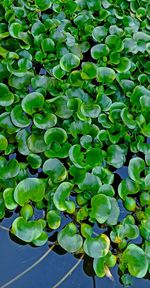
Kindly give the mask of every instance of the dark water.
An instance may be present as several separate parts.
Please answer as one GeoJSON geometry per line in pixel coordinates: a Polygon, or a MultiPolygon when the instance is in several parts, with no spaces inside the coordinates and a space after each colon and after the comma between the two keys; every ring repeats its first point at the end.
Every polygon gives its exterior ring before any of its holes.
{"type": "MultiPolygon", "coordinates": [[[[52,288],[72,267],[76,264],[79,259],[68,253],[61,255],[59,254],[61,251],[52,250],[43,260],[30,271],[8,286],[4,286],[5,282],[6,283],[29,267],[39,259],[49,249],[48,245],[42,246],[43,247],[34,248],[29,245],[21,245],[17,243],[10,238],[9,232],[4,230],[0,228],[0,275],[0,288],[4,287],[15,288],[52,288]]],[[[100,279],[100,278],[94,276],[89,259],[85,259],[87,260],[81,261],[77,268],[74,271],[59,287],[62,288],[119,288],[124,287],[120,284],[118,272],[116,267],[111,270],[114,278],[114,282],[107,278],[100,279]]],[[[150,282],[145,279],[134,279],[131,287],[138,288],[146,288],[150,287],[150,282]]],[[[115,171],[116,177],[127,178],[127,168],[125,166],[115,171]]],[[[16,217],[15,215],[4,219],[0,224],[6,227],[10,227],[14,217],[16,217]]],[[[121,210],[120,217],[123,218],[126,216],[126,212],[120,200],[119,206],[121,210]]],[[[141,238],[136,240],[140,242],[141,238]]]]}

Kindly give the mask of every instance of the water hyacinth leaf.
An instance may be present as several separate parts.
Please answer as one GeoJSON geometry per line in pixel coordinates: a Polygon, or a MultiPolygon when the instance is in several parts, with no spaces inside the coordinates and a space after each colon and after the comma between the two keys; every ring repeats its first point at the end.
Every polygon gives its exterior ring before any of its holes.
{"type": "Polygon", "coordinates": [[[42,246],[46,244],[48,240],[48,236],[46,232],[44,231],[43,231],[40,236],[33,240],[32,239],[32,244],[36,246],[42,246]]]}
{"type": "Polygon", "coordinates": [[[27,160],[29,164],[33,169],[37,169],[41,167],[42,161],[41,157],[39,157],[41,156],[33,153],[30,153],[27,158],[27,160]]]}
{"type": "Polygon", "coordinates": [[[15,236],[24,241],[28,243],[32,242],[34,240],[40,236],[42,232],[43,228],[40,222],[38,221],[27,221],[22,217],[18,217],[13,221],[11,231],[15,236]]]}
{"type": "Polygon", "coordinates": [[[30,220],[28,219],[32,218],[34,212],[33,207],[29,204],[27,204],[23,206],[20,211],[20,215],[26,220],[30,220]]]}
{"type": "Polygon", "coordinates": [[[46,216],[47,221],[49,228],[54,229],[60,228],[59,227],[61,223],[61,217],[59,212],[55,210],[52,210],[48,211],[48,212],[46,216]]]}
{"type": "Polygon", "coordinates": [[[135,182],[129,178],[127,176],[127,178],[122,180],[119,185],[118,188],[118,193],[120,198],[124,200],[125,200],[126,196],[132,194],[130,195],[134,194],[138,193],[138,192],[140,188],[139,184],[136,182],[135,182]]]}
{"type": "Polygon", "coordinates": [[[128,71],[129,69],[130,71],[131,66],[131,62],[128,58],[124,57],[122,57],[119,64],[116,69],[118,71],[116,72],[123,73],[124,73],[128,71]]]}
{"type": "Polygon", "coordinates": [[[103,184],[100,188],[98,192],[101,194],[103,194],[107,196],[113,197],[115,195],[115,191],[112,185],[108,184],[103,184]]]}
{"type": "Polygon", "coordinates": [[[94,28],[92,32],[92,35],[93,39],[97,42],[101,42],[102,38],[103,39],[107,36],[108,32],[106,28],[104,27],[106,26],[98,26],[94,28]]]}
{"type": "Polygon", "coordinates": [[[81,75],[82,79],[87,80],[96,78],[97,71],[96,66],[94,63],[90,62],[83,62],[82,64],[82,68],[81,75]]]}
{"type": "Polygon", "coordinates": [[[79,183],[79,189],[81,189],[83,191],[88,191],[93,194],[95,194],[99,189],[102,184],[100,178],[97,176],[91,173],[86,173],[86,174],[82,182],[79,183]]]}
{"type": "Polygon", "coordinates": [[[19,182],[14,191],[14,198],[17,203],[21,206],[23,206],[31,200],[34,202],[36,202],[40,201],[44,198],[45,192],[45,184],[43,181],[43,180],[35,178],[27,178],[19,182]]]}
{"type": "Polygon", "coordinates": [[[46,131],[44,135],[44,140],[46,144],[52,144],[54,142],[62,144],[63,144],[65,141],[66,143],[67,137],[68,139],[67,134],[65,130],[61,128],[55,127],[56,128],[51,128],[46,131]]]}
{"type": "Polygon", "coordinates": [[[119,145],[110,145],[107,150],[107,160],[108,164],[116,168],[120,168],[124,163],[126,158],[125,153],[120,147],[119,145]]]}
{"type": "Polygon", "coordinates": [[[21,129],[16,135],[16,140],[18,143],[18,150],[20,154],[24,155],[28,155],[30,152],[28,148],[27,141],[27,140],[29,136],[29,132],[27,130],[23,129],[21,129]]]}
{"type": "Polygon", "coordinates": [[[22,109],[21,105],[16,105],[11,111],[11,115],[10,113],[12,123],[17,127],[21,128],[28,127],[30,124],[30,120],[27,116],[22,109]]]}
{"type": "MultiPolygon", "coordinates": [[[[67,210],[69,203],[70,202],[71,202],[73,201],[66,200],[68,199],[73,187],[73,186],[74,185],[69,182],[64,182],[60,184],[57,189],[55,193],[54,192],[54,196],[53,200],[55,205],[58,210],[63,211],[67,210]]],[[[73,209],[75,210],[74,202],[73,205],[73,209]]]]}
{"type": "Polygon", "coordinates": [[[8,188],[4,190],[3,195],[5,206],[7,209],[12,210],[17,209],[15,208],[19,205],[15,202],[13,194],[14,190],[13,188],[8,188]]]}
{"type": "Polygon", "coordinates": [[[91,209],[90,216],[91,218],[95,218],[100,224],[104,223],[109,217],[111,213],[111,202],[109,197],[103,194],[99,194],[92,197],[91,204],[91,209]]]}
{"type": "Polygon", "coordinates": [[[118,218],[120,214],[120,211],[118,203],[115,198],[111,197],[109,199],[111,203],[111,212],[107,220],[107,224],[110,225],[116,225],[118,222],[118,218]]]}
{"type": "Polygon", "coordinates": [[[82,103],[80,107],[81,111],[82,114],[87,117],[93,118],[97,118],[101,111],[100,106],[96,104],[90,103],[92,104],[86,104],[82,103]]]}
{"type": "Polygon", "coordinates": [[[123,108],[120,115],[121,115],[121,117],[125,125],[130,129],[135,129],[136,125],[136,123],[133,119],[133,116],[129,113],[127,108],[123,108]]]}
{"type": "Polygon", "coordinates": [[[76,144],[72,146],[69,151],[69,157],[73,164],[78,168],[83,168],[84,166],[84,162],[83,164],[84,157],[80,150],[81,148],[79,144],[76,144]]]}
{"type": "Polygon", "coordinates": [[[8,87],[6,87],[8,86],[2,83],[0,83],[0,106],[8,106],[12,105],[12,104],[14,101],[14,97],[13,93],[11,93],[8,87]]]}
{"type": "Polygon", "coordinates": [[[110,35],[108,36],[107,36],[105,40],[105,44],[113,51],[119,52],[123,49],[123,45],[122,41],[120,37],[116,35],[110,35]]]}
{"type": "Polygon", "coordinates": [[[32,134],[28,137],[27,142],[28,150],[29,148],[30,152],[35,153],[40,153],[45,151],[46,149],[47,151],[48,146],[45,144],[44,139],[44,135],[40,134],[42,135],[38,134],[32,134]]]}
{"type": "Polygon", "coordinates": [[[6,150],[8,146],[8,142],[6,137],[4,135],[0,134],[0,150],[4,151],[5,150],[6,150]]]}
{"type": "Polygon", "coordinates": [[[123,261],[127,264],[128,269],[131,275],[136,277],[138,278],[142,278],[146,275],[148,268],[148,260],[144,252],[141,248],[134,244],[130,244],[123,253],[122,257],[123,261]]]}
{"type": "Polygon", "coordinates": [[[35,0],[35,2],[38,7],[41,11],[44,11],[50,8],[52,4],[52,1],[50,0],[35,0]]]}
{"type": "Polygon", "coordinates": [[[42,40],[41,45],[43,51],[46,52],[50,52],[48,53],[53,52],[54,52],[54,50],[55,44],[53,40],[49,38],[46,38],[42,40]]]}
{"type": "Polygon", "coordinates": [[[115,80],[116,76],[115,72],[112,68],[106,67],[98,67],[97,70],[97,81],[100,82],[107,84],[108,82],[108,84],[113,82],[115,80]]]}
{"type": "Polygon", "coordinates": [[[94,238],[90,237],[90,236],[85,239],[83,247],[86,254],[91,257],[94,258],[104,257],[108,253],[110,246],[110,242],[109,237],[104,234],[102,234],[94,238]]]}
{"type": "Polygon", "coordinates": [[[105,276],[107,273],[107,272],[108,267],[112,267],[115,266],[116,262],[116,256],[111,254],[109,251],[108,254],[106,256],[98,258],[94,258],[93,265],[94,270],[97,276],[101,278],[105,276]]]}
{"type": "Polygon", "coordinates": [[[92,168],[98,166],[102,163],[102,151],[98,148],[91,148],[88,152],[87,150],[86,157],[86,164],[87,164],[92,168]]]}
{"type": "Polygon", "coordinates": [[[69,72],[79,66],[80,62],[80,58],[77,56],[71,53],[69,53],[65,54],[65,55],[61,57],[60,61],[60,65],[61,69],[67,72],[69,72]]]}
{"type": "Polygon", "coordinates": [[[8,179],[16,177],[18,175],[20,168],[18,161],[15,159],[10,159],[7,163],[6,159],[1,156],[0,159],[0,179],[8,179]]]}
{"type": "Polygon", "coordinates": [[[71,253],[73,253],[79,250],[82,246],[83,242],[82,237],[78,234],[77,233],[77,229],[74,223],[68,223],[58,234],[58,235],[57,239],[60,246],[67,251],[71,253]]]}
{"type": "Polygon", "coordinates": [[[141,179],[140,175],[141,173],[145,168],[145,163],[143,159],[138,157],[134,157],[136,158],[132,158],[129,163],[128,170],[129,177],[134,181],[138,183],[141,183],[141,179]]]}
{"type": "Polygon", "coordinates": [[[57,117],[53,114],[51,114],[43,115],[38,113],[34,115],[33,120],[34,123],[37,128],[46,130],[56,125],[57,121],[57,117]]]}
{"type": "Polygon", "coordinates": [[[18,38],[21,31],[22,32],[23,31],[23,27],[20,23],[16,22],[12,23],[9,27],[9,31],[10,35],[14,38],[18,38]]]}
{"type": "Polygon", "coordinates": [[[61,182],[65,180],[67,176],[67,171],[65,167],[62,163],[61,161],[56,158],[52,159],[49,159],[44,162],[43,167],[43,172],[48,175],[49,175],[53,183],[57,183],[61,182]]]}
{"type": "Polygon", "coordinates": [[[141,131],[144,136],[149,137],[150,137],[150,124],[145,124],[147,125],[144,125],[141,131]]]}
{"type": "Polygon", "coordinates": [[[23,100],[22,101],[21,105],[24,112],[30,115],[33,115],[36,111],[41,109],[43,107],[44,103],[44,98],[42,94],[38,92],[33,92],[25,96],[23,100]]]}
{"type": "Polygon", "coordinates": [[[109,49],[107,45],[105,44],[98,44],[94,46],[91,48],[91,54],[92,58],[96,60],[100,59],[100,57],[106,56],[108,55],[110,50],[109,49]]]}

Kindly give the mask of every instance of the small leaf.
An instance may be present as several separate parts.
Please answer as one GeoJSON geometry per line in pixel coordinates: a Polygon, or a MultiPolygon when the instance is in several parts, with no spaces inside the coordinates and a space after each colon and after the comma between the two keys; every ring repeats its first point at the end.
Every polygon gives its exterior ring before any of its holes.
{"type": "Polygon", "coordinates": [[[141,183],[141,179],[140,174],[145,168],[145,164],[144,160],[138,157],[134,157],[136,158],[132,158],[129,163],[128,169],[128,173],[131,179],[137,182],[137,183],[141,183]]]}
{"type": "Polygon", "coordinates": [[[71,253],[73,253],[79,250],[82,246],[83,242],[82,238],[78,233],[77,235],[77,230],[76,226],[72,223],[68,223],[58,234],[58,235],[57,239],[60,246],[67,251],[71,253]]]}
{"type": "Polygon", "coordinates": [[[99,194],[92,197],[91,204],[91,210],[90,217],[95,218],[98,222],[99,223],[104,223],[109,217],[111,213],[111,202],[109,197],[102,194],[99,194]]]}
{"type": "Polygon", "coordinates": [[[127,264],[128,269],[131,275],[136,277],[138,278],[142,278],[146,275],[148,268],[148,261],[146,256],[144,252],[141,248],[134,244],[130,244],[123,253],[122,257],[123,261],[127,264]]]}
{"type": "Polygon", "coordinates": [[[94,238],[90,237],[90,236],[85,239],[83,247],[86,254],[91,257],[94,258],[104,257],[108,253],[110,246],[110,241],[108,237],[104,234],[102,234],[94,238]]]}

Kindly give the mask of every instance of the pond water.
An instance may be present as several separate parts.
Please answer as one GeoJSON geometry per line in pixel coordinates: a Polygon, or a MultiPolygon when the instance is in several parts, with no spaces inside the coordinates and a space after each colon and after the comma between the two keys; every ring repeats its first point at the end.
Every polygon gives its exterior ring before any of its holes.
{"type": "MultiPolygon", "coordinates": [[[[9,231],[5,230],[0,226],[0,239],[1,243],[0,254],[0,259],[1,263],[0,270],[0,288],[7,288],[5,287],[14,288],[57,288],[55,287],[65,288],[119,288],[123,287],[120,282],[117,266],[112,269],[113,281],[108,278],[101,279],[94,276],[93,270],[91,268],[91,263],[88,259],[81,261],[69,253],[65,253],[60,249],[55,249],[48,253],[47,252],[51,248],[47,245],[35,248],[28,245],[24,245],[16,242],[12,239],[10,237],[9,231]],[[78,264],[75,270],[58,286],[55,284],[65,276],[68,271],[77,264],[78,264]],[[18,275],[23,271],[27,272],[13,282],[7,283],[18,275]],[[41,258],[41,261],[29,271],[25,271],[28,269],[41,258]]],[[[133,279],[133,288],[146,288],[150,287],[148,279],[133,279]]],[[[127,176],[127,167],[124,166],[114,172],[117,177],[126,178],[127,176]]],[[[4,219],[0,224],[4,227],[10,227],[13,219],[17,215],[12,215],[12,216],[4,219]]],[[[123,219],[126,215],[126,211],[123,207],[122,202],[119,203],[121,211],[120,216],[123,219]]],[[[140,238],[135,240],[140,242],[140,238]]]]}

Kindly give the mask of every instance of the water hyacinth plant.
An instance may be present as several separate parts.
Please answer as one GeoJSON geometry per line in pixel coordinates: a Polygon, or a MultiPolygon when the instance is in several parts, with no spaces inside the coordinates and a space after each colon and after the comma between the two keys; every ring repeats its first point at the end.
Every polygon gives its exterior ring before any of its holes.
{"type": "Polygon", "coordinates": [[[41,246],[48,242],[50,233],[57,232],[57,239],[55,243],[68,252],[92,258],[94,272],[98,277],[111,276],[111,268],[118,264],[123,285],[129,285],[130,275],[139,278],[147,277],[150,270],[150,143],[147,139],[150,135],[150,3],[146,0],[35,0],[0,0],[0,220],[4,219],[6,211],[19,211],[10,228],[10,233],[24,242],[37,246],[41,246]],[[128,176],[116,183],[116,173],[124,166],[128,167],[128,176]],[[125,206],[127,216],[121,217],[120,202],[125,206]],[[37,209],[43,211],[41,218],[37,219],[34,214],[37,209]],[[70,220],[65,225],[64,217],[70,220]],[[140,244],[133,242],[141,238],[140,244]],[[94,231],[97,224],[97,232],[94,231]]]}

